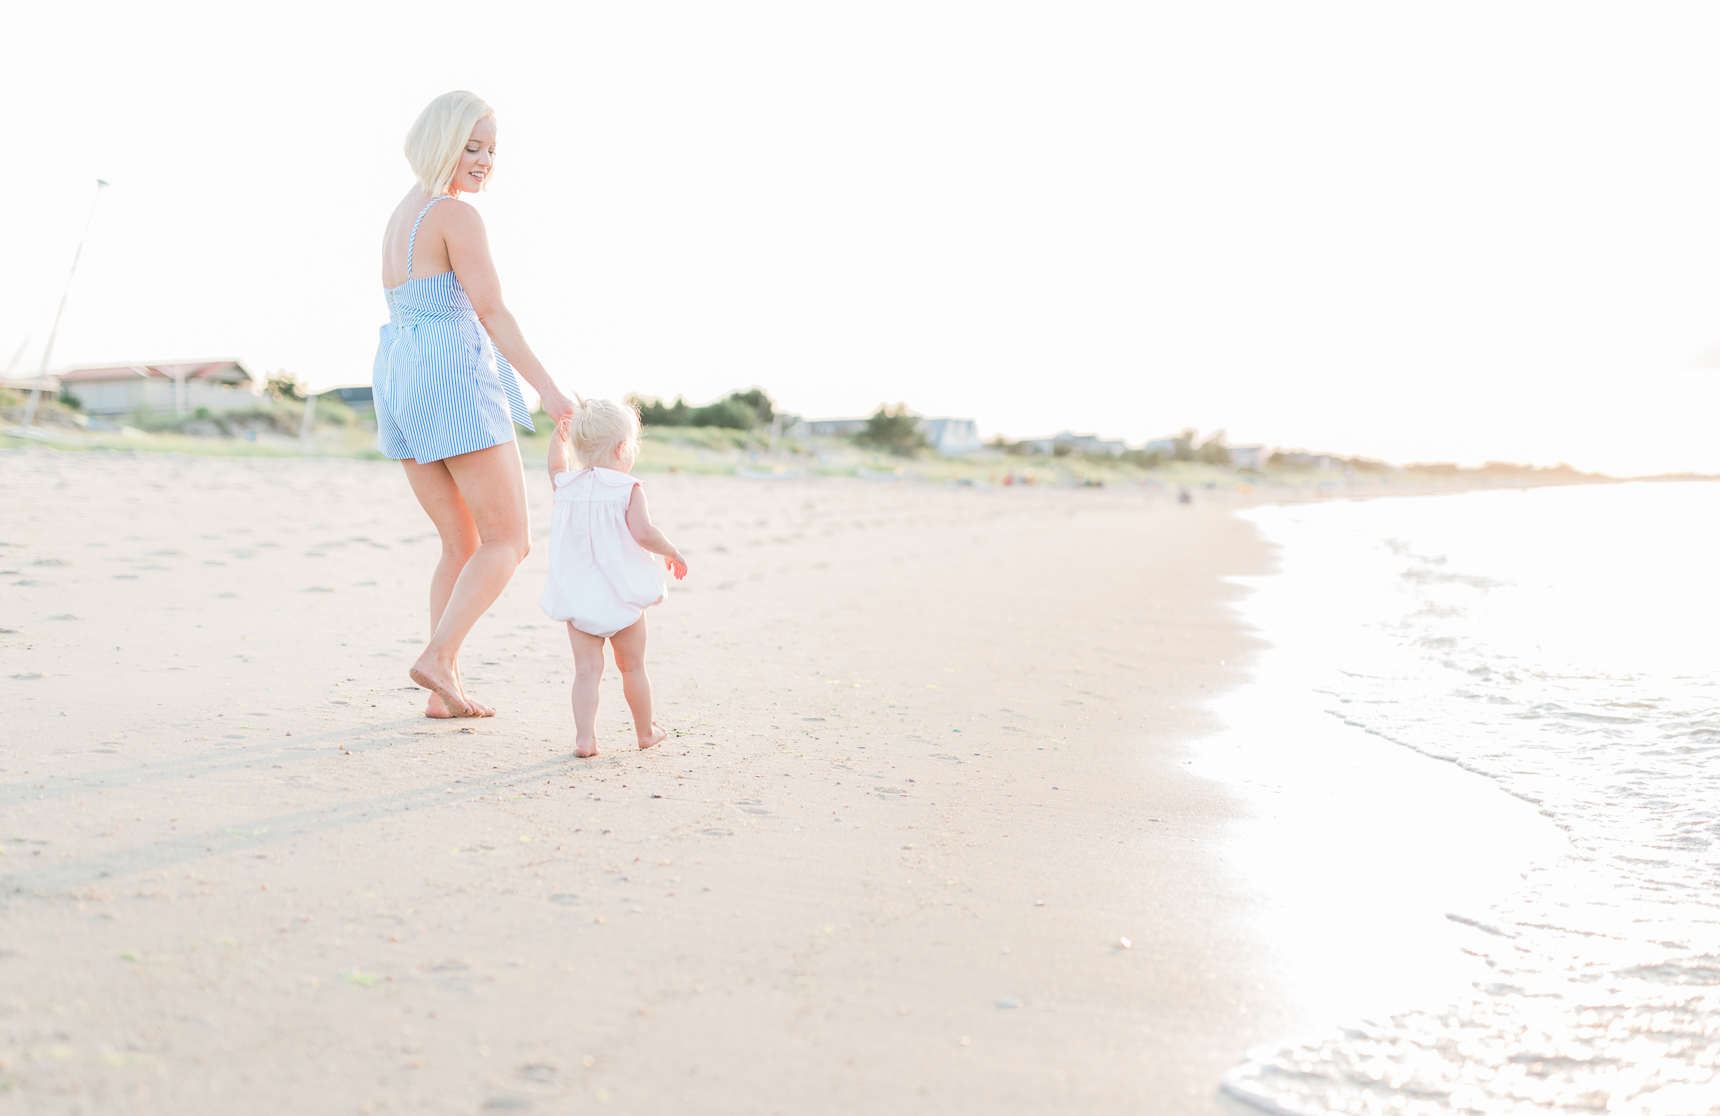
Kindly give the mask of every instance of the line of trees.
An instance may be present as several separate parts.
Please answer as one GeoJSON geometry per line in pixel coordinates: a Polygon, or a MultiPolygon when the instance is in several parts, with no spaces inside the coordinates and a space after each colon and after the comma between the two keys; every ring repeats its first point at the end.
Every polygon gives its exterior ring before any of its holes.
{"type": "Polygon", "coordinates": [[[913,457],[929,446],[918,417],[912,414],[904,403],[899,403],[892,409],[881,403],[875,413],[869,417],[865,428],[854,436],[853,440],[857,445],[877,449],[900,456],[913,457]]]}
{"type": "MultiPolygon", "coordinates": [[[[642,425],[662,427],[713,427],[745,431],[772,424],[777,415],[772,396],[757,386],[746,391],[736,391],[702,406],[692,406],[680,394],[671,402],[635,394],[625,398],[638,409],[642,425]]],[[[1169,462],[1197,462],[1224,467],[1234,464],[1222,430],[1200,441],[1197,430],[1189,427],[1171,438],[1168,448],[1137,449],[1091,455],[1099,459],[1151,469],[1169,462]]],[[[911,458],[930,448],[920,420],[903,402],[892,406],[881,404],[851,440],[857,446],[911,458]]],[[[1269,459],[1270,468],[1313,468],[1316,455],[1278,452],[1269,459]]],[[[271,378],[268,387],[276,398],[298,398],[296,379],[284,371],[271,378]]],[[[1007,454],[1025,456],[1036,453],[1033,443],[1011,440],[999,434],[988,445],[1007,454]]],[[[1359,471],[1381,471],[1391,468],[1380,462],[1357,457],[1332,459],[1359,471]]],[[[1065,441],[1051,444],[1052,457],[1087,456],[1077,444],[1065,441]]]]}
{"type": "MultiPolygon", "coordinates": [[[[1126,450],[1120,453],[1101,452],[1095,456],[1103,459],[1148,468],[1156,467],[1168,461],[1194,461],[1217,465],[1231,465],[1233,460],[1222,431],[1216,432],[1204,442],[1197,442],[1198,432],[1191,427],[1172,437],[1169,452],[1158,449],[1126,450]]],[[[993,438],[989,445],[1007,454],[1024,456],[1036,452],[1032,442],[1013,441],[1000,435],[993,438]]],[[[1052,442],[1051,455],[1058,458],[1076,455],[1087,456],[1076,442],[1052,442]]]]}
{"type": "Polygon", "coordinates": [[[771,424],[775,417],[774,401],[759,387],[744,392],[736,391],[707,405],[690,406],[682,396],[677,395],[673,404],[665,404],[660,398],[629,395],[626,400],[637,407],[642,425],[666,427],[714,427],[743,430],[771,424]]]}

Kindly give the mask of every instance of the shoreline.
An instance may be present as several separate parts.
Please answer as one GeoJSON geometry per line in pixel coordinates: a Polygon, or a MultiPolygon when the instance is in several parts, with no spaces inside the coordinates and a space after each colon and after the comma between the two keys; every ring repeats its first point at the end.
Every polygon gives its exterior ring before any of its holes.
{"type": "MultiPolygon", "coordinates": [[[[0,916],[20,1005],[6,1075],[39,1109],[95,1102],[115,1111],[224,1111],[238,1089],[254,1108],[468,1111],[481,1104],[599,1098],[628,1111],[798,1109],[870,1111],[882,1103],[952,1111],[1133,1106],[1166,1112],[1217,1112],[1219,1078],[1254,1044],[1278,1039],[1294,1005],[1254,886],[1227,861],[1253,805],[1197,771],[1200,743],[1219,728],[1209,698],[1243,683],[1252,637],[1227,603],[1242,591],[1224,577],[1265,573],[1270,557],[1230,494],[1179,507],[1167,493],[974,490],[660,475],[648,477],[655,514],[697,565],[650,621],[658,719],[685,734],[645,756],[608,747],[596,762],[572,761],[566,644],[534,606],[547,561],[539,512],[537,548],[467,646],[467,679],[505,718],[427,723],[403,668],[424,624],[420,600],[435,541],[391,465],[340,460],[133,458],[123,471],[85,455],[20,454],[0,563],[19,572],[0,644],[29,756],[0,776],[11,834],[0,916]],[[72,1026],[54,1010],[71,1001],[103,1006],[72,1026]]],[[[604,681],[603,738],[627,732],[617,686],[604,681]]],[[[535,511],[548,500],[528,472],[535,511]]]]}
{"type": "MultiPolygon", "coordinates": [[[[1270,575],[1237,578],[1251,589],[1238,605],[1238,618],[1264,642],[1246,661],[1247,679],[1212,703],[1223,728],[1201,740],[1194,770],[1229,787],[1245,806],[1226,836],[1263,914],[1276,928],[1268,944],[1286,993],[1276,1035],[1262,1050],[1303,1050],[1343,1030],[1408,1012],[1436,1011],[1495,978],[1480,955],[1489,912],[1523,889],[1530,868],[1570,854],[1569,835],[1539,807],[1484,774],[1370,731],[1347,715],[1332,689],[1335,664],[1356,662],[1343,651],[1363,629],[1384,619],[1341,593],[1347,587],[1324,572],[1333,550],[1287,550],[1299,542],[1244,514],[1283,557],[1270,575]]],[[[1280,1111],[1232,1072],[1225,1075],[1224,1102],[1231,1113],[1280,1111]]],[[[1319,535],[1344,547],[1340,524],[1330,524],[1319,535]]]]}

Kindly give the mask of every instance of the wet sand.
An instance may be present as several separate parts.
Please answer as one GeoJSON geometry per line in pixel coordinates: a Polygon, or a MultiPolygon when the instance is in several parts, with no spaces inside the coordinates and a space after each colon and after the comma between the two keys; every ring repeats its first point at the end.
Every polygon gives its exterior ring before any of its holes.
{"type": "Polygon", "coordinates": [[[1241,800],[1188,770],[1205,700],[1229,684],[1250,641],[1227,609],[1225,575],[1265,571],[1264,546],[1215,496],[1188,506],[1143,490],[961,489],[893,482],[647,476],[656,519],[690,557],[694,572],[652,616],[650,662],[660,720],[678,734],[655,752],[634,751],[617,680],[606,677],[597,760],[574,759],[567,639],[535,606],[547,565],[547,481],[530,469],[538,547],[466,647],[468,686],[502,713],[482,722],[428,722],[405,673],[427,627],[423,598],[438,544],[392,464],[65,453],[26,448],[0,458],[0,684],[7,694],[0,871],[0,1112],[190,1113],[584,1111],[596,1100],[619,1112],[1218,1111],[1217,1080],[1251,1044],[1276,1038],[1295,1010],[1262,939],[1261,896],[1224,858],[1241,800]]]}

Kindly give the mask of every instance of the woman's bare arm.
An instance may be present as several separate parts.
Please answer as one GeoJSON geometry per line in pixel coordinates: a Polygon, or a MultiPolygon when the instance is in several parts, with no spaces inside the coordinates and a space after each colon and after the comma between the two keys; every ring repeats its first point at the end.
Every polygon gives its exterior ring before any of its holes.
{"type": "Polygon", "coordinates": [[[469,204],[443,205],[439,223],[450,264],[495,346],[541,398],[545,412],[556,422],[570,416],[574,406],[529,348],[516,321],[502,300],[499,278],[492,260],[481,215],[469,204]]]}

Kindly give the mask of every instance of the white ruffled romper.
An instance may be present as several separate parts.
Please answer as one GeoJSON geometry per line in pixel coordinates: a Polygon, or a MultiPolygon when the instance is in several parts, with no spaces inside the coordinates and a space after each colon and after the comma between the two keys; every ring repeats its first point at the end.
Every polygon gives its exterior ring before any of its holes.
{"type": "Polygon", "coordinates": [[[540,605],[551,619],[572,622],[577,629],[605,639],[638,622],[644,610],[667,598],[661,563],[634,540],[625,520],[636,479],[629,474],[601,467],[554,474],[555,495],[551,521],[550,570],[540,605]]]}

